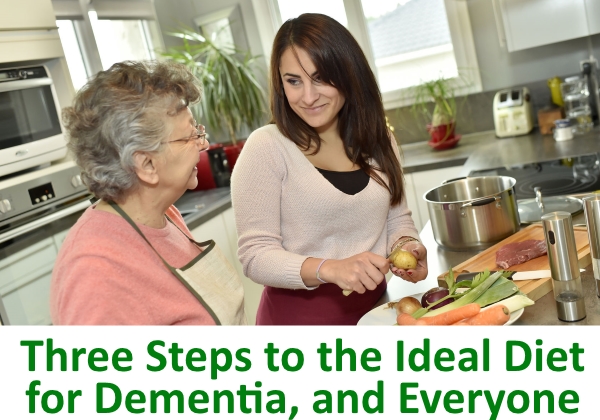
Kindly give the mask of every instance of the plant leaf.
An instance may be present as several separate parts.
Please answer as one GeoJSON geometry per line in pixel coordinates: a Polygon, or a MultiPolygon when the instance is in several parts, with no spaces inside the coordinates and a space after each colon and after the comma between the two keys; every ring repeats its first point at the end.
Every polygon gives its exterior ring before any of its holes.
{"type": "Polygon", "coordinates": [[[216,38],[208,39],[191,28],[182,25],[179,29],[165,33],[180,39],[182,44],[158,53],[164,58],[184,64],[201,82],[203,90],[200,103],[190,106],[195,117],[211,130],[221,131],[225,128],[232,142],[236,142],[236,132],[245,127],[251,130],[266,122],[266,92],[254,74],[259,70],[256,60],[259,56],[254,56],[230,46],[217,45],[216,38]]]}

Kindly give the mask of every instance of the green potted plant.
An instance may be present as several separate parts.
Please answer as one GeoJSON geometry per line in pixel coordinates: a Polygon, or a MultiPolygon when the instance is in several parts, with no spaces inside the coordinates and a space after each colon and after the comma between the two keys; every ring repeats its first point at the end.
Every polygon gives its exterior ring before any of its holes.
{"type": "Polygon", "coordinates": [[[203,85],[202,101],[193,110],[201,120],[213,130],[219,130],[226,129],[233,145],[237,142],[236,134],[242,127],[255,128],[263,123],[266,115],[265,109],[266,97],[264,90],[256,78],[254,63],[257,57],[229,46],[221,46],[191,29],[183,28],[168,34],[183,39],[183,45],[170,48],[160,54],[165,58],[185,64],[196,75],[203,85]]]}
{"type": "Polygon", "coordinates": [[[424,117],[427,122],[426,126],[431,138],[428,144],[435,149],[444,149],[452,147],[457,144],[461,136],[454,133],[456,123],[457,107],[454,89],[453,80],[441,77],[440,78],[422,83],[416,86],[411,90],[414,97],[414,102],[412,108],[414,114],[424,117]]]}

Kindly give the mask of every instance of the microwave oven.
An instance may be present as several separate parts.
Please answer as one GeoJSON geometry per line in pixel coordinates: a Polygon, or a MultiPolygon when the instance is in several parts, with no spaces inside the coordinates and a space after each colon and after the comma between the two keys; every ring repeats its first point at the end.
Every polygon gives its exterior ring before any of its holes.
{"type": "Polygon", "coordinates": [[[33,66],[16,68],[0,68],[0,177],[64,158],[67,153],[66,143],[60,120],[60,107],[52,80],[47,69],[43,66],[33,66]]]}

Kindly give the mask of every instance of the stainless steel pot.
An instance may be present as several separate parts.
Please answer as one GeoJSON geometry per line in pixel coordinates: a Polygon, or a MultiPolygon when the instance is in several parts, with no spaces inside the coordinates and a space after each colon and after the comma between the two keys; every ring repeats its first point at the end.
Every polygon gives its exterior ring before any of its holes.
{"type": "Polygon", "coordinates": [[[437,243],[441,246],[450,250],[466,250],[486,248],[518,231],[520,227],[520,223],[514,188],[516,182],[514,178],[503,176],[485,176],[461,178],[449,181],[425,193],[423,197],[427,204],[434,236],[437,243]]]}

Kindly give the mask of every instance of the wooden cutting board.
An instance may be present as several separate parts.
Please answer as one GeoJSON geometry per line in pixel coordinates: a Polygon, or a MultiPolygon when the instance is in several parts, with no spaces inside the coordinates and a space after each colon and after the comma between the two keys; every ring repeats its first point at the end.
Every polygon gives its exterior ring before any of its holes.
{"type": "MultiPolygon", "coordinates": [[[[509,237],[458,265],[452,268],[455,275],[466,272],[478,272],[486,270],[503,270],[496,265],[496,253],[499,248],[507,244],[532,239],[541,240],[545,240],[543,226],[540,224],[533,224],[524,228],[509,237]]],[[[552,281],[550,277],[542,279],[515,281],[520,290],[534,301],[540,298],[552,290],[552,281]]],[[[574,227],[574,232],[580,269],[584,268],[591,263],[591,257],[587,231],[586,227],[574,227]]],[[[546,270],[550,270],[548,256],[544,255],[521,264],[515,265],[508,268],[507,271],[523,271],[546,270]]],[[[438,277],[439,284],[445,288],[446,284],[443,279],[447,272],[438,277]]]]}

